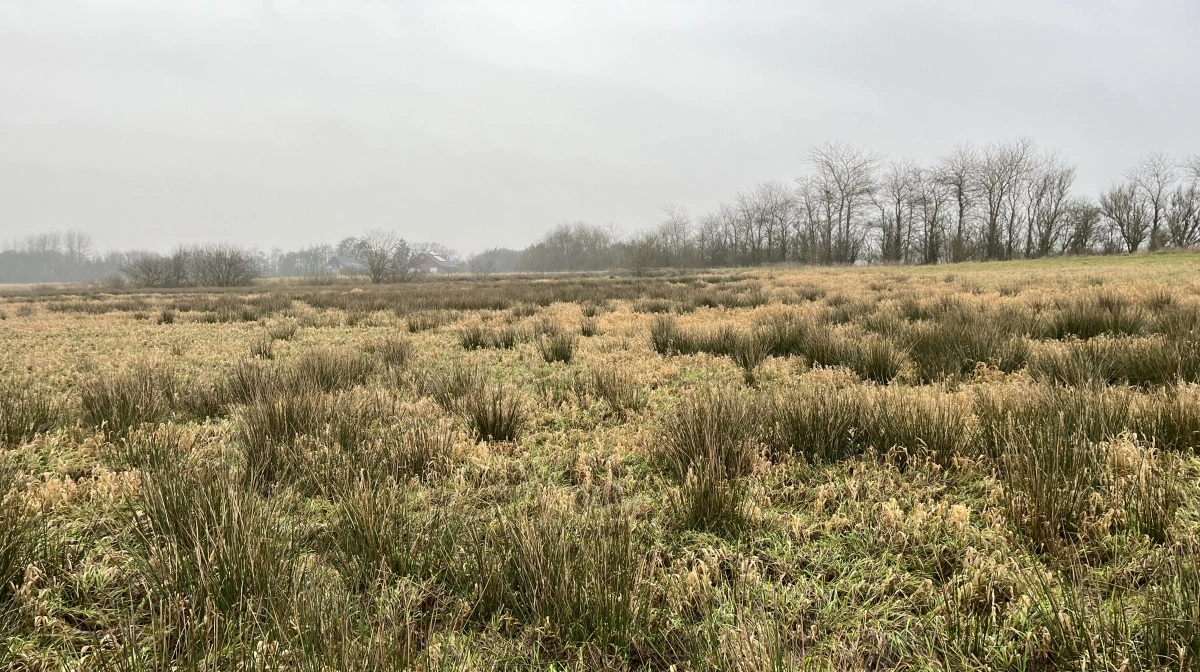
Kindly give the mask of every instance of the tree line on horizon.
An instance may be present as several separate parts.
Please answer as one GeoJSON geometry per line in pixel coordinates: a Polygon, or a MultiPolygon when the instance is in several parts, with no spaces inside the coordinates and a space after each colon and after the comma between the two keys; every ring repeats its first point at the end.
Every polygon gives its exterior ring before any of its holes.
{"type": "Polygon", "coordinates": [[[413,243],[390,231],[374,230],[330,244],[265,252],[227,244],[181,246],[169,254],[141,251],[96,253],[88,235],[76,231],[37,234],[0,248],[0,282],[72,282],[119,278],[144,287],[238,286],[263,276],[303,277],[317,282],[348,271],[380,283],[410,280],[413,261],[422,251],[443,256],[467,271],[478,273],[627,270],[639,275],[655,268],[731,267],[783,263],[838,265],[861,263],[911,264],[1028,259],[1062,255],[1111,254],[1194,248],[1200,241],[1200,156],[1180,161],[1160,153],[1149,154],[1095,198],[1073,191],[1077,169],[1058,153],[1042,151],[1028,137],[981,146],[962,145],[928,165],[901,159],[888,160],[874,151],[841,143],[827,143],[809,152],[807,173],[791,182],[765,181],[697,217],[678,206],[663,207],[664,218],[657,227],[624,235],[615,227],[562,221],[525,250],[493,248],[466,258],[437,243],[413,243]]]}
{"type": "Polygon", "coordinates": [[[908,160],[889,160],[870,150],[835,142],[812,149],[808,158],[809,172],[792,183],[769,181],[739,193],[710,212],[694,218],[685,208],[666,206],[660,226],[622,239],[614,229],[577,222],[560,224],[523,253],[519,266],[530,271],[591,270],[620,266],[638,272],[649,268],[751,266],[776,263],[827,264],[881,263],[910,264],[1027,259],[1066,255],[1129,253],[1194,248],[1200,241],[1200,157],[1179,161],[1160,153],[1150,154],[1095,198],[1073,191],[1076,169],[1060,153],[1040,151],[1032,140],[1025,138],[978,147],[964,144],[927,166],[908,160]]]}

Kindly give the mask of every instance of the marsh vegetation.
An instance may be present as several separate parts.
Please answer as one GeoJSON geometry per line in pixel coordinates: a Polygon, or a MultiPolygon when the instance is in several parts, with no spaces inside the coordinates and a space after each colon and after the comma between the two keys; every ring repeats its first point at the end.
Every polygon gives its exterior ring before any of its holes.
{"type": "Polygon", "coordinates": [[[115,292],[62,289],[0,295],[0,607],[0,666],[9,669],[626,669],[1185,670],[1200,667],[1200,279],[1200,256],[1172,255],[907,268],[776,269],[649,278],[579,276],[462,278],[386,286],[264,284],[250,289],[115,292]]]}

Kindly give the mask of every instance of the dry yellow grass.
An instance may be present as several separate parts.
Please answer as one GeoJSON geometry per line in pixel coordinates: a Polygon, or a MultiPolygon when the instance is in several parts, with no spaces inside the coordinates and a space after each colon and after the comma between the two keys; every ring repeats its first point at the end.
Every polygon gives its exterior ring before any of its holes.
{"type": "Polygon", "coordinates": [[[1200,664],[1200,577],[1194,556],[1200,537],[1200,347],[1200,255],[1172,255],[907,268],[772,269],[653,278],[450,279],[399,287],[274,285],[246,291],[112,294],[68,288],[12,289],[0,298],[0,444],[0,534],[0,668],[233,669],[237,668],[642,669],[1193,669],[1200,664]],[[543,347],[557,333],[575,338],[569,362],[548,362],[543,347]],[[515,442],[486,440],[508,411],[519,430],[515,442]],[[469,329],[512,337],[465,350],[462,335],[469,329]],[[651,334],[669,322],[675,337],[657,351],[651,334]]]}

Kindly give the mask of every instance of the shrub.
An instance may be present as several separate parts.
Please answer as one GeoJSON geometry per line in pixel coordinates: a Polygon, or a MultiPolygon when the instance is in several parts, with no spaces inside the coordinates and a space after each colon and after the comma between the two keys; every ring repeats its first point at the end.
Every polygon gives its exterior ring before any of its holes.
{"type": "Polygon", "coordinates": [[[511,389],[495,384],[483,386],[463,398],[463,409],[472,430],[478,441],[515,442],[524,430],[527,420],[519,398],[511,389]]]}

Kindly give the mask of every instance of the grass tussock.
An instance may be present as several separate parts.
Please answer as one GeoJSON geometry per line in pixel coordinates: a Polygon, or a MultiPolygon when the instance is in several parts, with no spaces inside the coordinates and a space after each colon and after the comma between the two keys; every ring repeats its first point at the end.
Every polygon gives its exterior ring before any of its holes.
{"type": "Polygon", "coordinates": [[[518,344],[528,341],[529,337],[523,329],[510,325],[499,329],[489,328],[480,324],[474,324],[459,330],[458,336],[460,345],[466,350],[497,349],[515,349],[518,344]]]}
{"type": "Polygon", "coordinates": [[[540,631],[541,645],[551,650],[571,650],[571,645],[586,644],[608,654],[628,650],[639,631],[640,618],[648,607],[646,586],[642,576],[644,552],[627,517],[620,512],[603,510],[581,517],[553,505],[542,505],[526,515],[503,516],[486,540],[487,552],[479,569],[480,584],[484,586],[477,610],[482,618],[504,613],[540,631]]]}
{"type": "Polygon", "coordinates": [[[14,490],[17,471],[4,454],[0,453],[0,624],[9,627],[18,616],[17,591],[22,587],[27,567],[33,560],[37,519],[14,490]]]}
{"type": "Polygon", "coordinates": [[[527,426],[528,419],[520,396],[511,388],[494,383],[481,385],[463,398],[462,410],[475,437],[480,441],[493,442],[516,442],[527,426]]]}
{"type": "Polygon", "coordinates": [[[576,335],[563,332],[557,332],[545,335],[538,339],[537,344],[539,352],[546,363],[560,363],[569,364],[574,356],[578,340],[576,335]]]}
{"type": "Polygon", "coordinates": [[[400,337],[388,337],[371,342],[364,346],[364,351],[379,358],[384,365],[390,368],[405,368],[412,358],[413,345],[410,340],[400,337]]]}
{"type": "Polygon", "coordinates": [[[0,446],[16,446],[32,440],[36,435],[48,432],[60,424],[62,414],[51,393],[26,376],[0,376],[0,446]]]}
{"type": "Polygon", "coordinates": [[[757,427],[748,396],[728,389],[709,387],[683,399],[675,412],[665,420],[658,457],[668,474],[681,485],[671,501],[677,517],[686,528],[733,533],[745,526],[744,506],[746,497],[745,477],[753,470],[758,454],[757,427]]]}
{"type": "Polygon", "coordinates": [[[1029,537],[1036,550],[1047,552],[1059,552],[1071,545],[1086,543],[1121,527],[1160,543],[1166,541],[1179,503],[1179,485],[1174,479],[1173,457],[1146,450],[1127,437],[1103,443],[1092,442],[1078,432],[1073,432],[1062,421],[1011,429],[1002,461],[1006,502],[1010,519],[1029,537]]]}
{"type": "Polygon", "coordinates": [[[349,350],[315,349],[306,352],[293,359],[285,374],[290,380],[290,384],[296,387],[311,386],[327,392],[343,390],[364,384],[375,371],[375,362],[369,357],[362,353],[349,350]]]}
{"type": "Polygon", "coordinates": [[[179,378],[172,369],[148,363],[139,363],[110,375],[95,378],[81,385],[79,406],[82,418],[86,424],[101,430],[111,437],[121,436],[144,423],[159,423],[169,418],[174,408],[179,391],[179,378]]]}
{"type": "Polygon", "coordinates": [[[591,382],[596,395],[603,399],[615,411],[641,412],[648,404],[648,392],[638,381],[635,375],[614,367],[597,367],[592,369],[591,382]]]}
{"type": "Polygon", "coordinates": [[[1056,346],[1050,345],[1044,347],[1030,360],[1029,371],[1035,377],[1055,384],[1080,387],[1096,384],[1112,385],[1121,384],[1151,387],[1200,382],[1200,343],[1193,341],[1174,341],[1161,337],[1139,338],[1112,338],[1098,337],[1087,341],[1073,341],[1056,346]]]}

